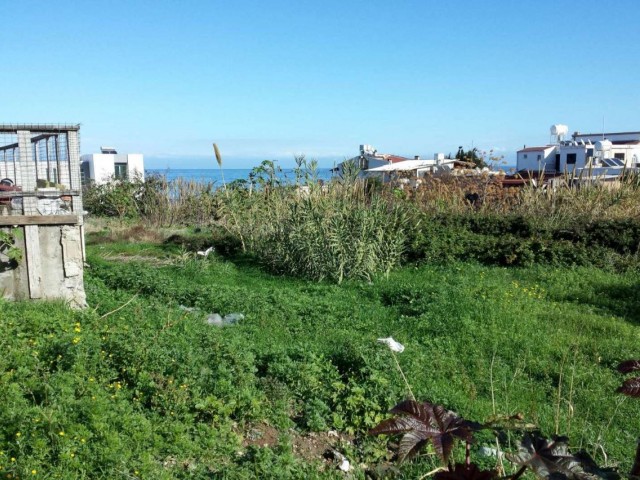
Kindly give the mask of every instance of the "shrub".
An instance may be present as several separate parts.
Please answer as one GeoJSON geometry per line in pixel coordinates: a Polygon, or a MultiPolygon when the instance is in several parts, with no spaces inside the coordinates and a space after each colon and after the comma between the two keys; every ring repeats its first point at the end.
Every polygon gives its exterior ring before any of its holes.
{"type": "Polygon", "coordinates": [[[401,205],[391,204],[378,196],[368,200],[346,196],[334,192],[327,195],[319,193],[303,198],[290,196],[282,200],[282,204],[268,210],[264,221],[266,225],[260,236],[254,238],[251,247],[265,265],[275,272],[295,275],[318,280],[329,279],[339,283],[348,278],[358,278],[370,280],[376,274],[386,274],[393,268],[399,265],[405,249],[406,235],[406,212],[401,205]]]}

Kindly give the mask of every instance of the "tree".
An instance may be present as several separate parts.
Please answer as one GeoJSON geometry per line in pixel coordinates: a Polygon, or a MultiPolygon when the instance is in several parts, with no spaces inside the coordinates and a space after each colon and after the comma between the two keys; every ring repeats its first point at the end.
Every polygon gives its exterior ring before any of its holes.
{"type": "Polygon", "coordinates": [[[465,151],[461,145],[459,148],[455,158],[459,160],[473,163],[478,168],[483,168],[488,166],[484,159],[480,154],[479,149],[475,148],[465,151]]]}

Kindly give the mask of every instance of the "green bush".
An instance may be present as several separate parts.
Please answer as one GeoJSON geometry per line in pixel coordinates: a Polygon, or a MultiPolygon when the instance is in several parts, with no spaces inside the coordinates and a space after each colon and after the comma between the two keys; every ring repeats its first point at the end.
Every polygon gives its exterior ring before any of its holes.
{"type": "Polygon", "coordinates": [[[543,264],[557,266],[583,266],[592,265],[604,268],[635,268],[638,264],[638,249],[640,245],[640,221],[631,219],[590,221],[586,219],[576,219],[560,227],[544,221],[519,216],[471,215],[432,215],[423,214],[419,228],[413,230],[409,239],[407,257],[413,261],[425,261],[435,263],[446,263],[463,260],[473,260],[489,265],[516,266],[529,266],[535,264],[543,264]]]}

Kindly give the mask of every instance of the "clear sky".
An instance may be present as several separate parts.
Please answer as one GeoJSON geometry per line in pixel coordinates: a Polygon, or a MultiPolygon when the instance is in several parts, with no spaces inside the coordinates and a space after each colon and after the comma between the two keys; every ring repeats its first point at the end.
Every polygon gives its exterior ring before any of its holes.
{"type": "Polygon", "coordinates": [[[566,123],[571,131],[601,131],[604,117],[606,131],[640,130],[640,2],[636,0],[597,1],[351,1],[347,0],[289,1],[46,1],[1,0],[1,29],[0,122],[81,122],[82,153],[96,152],[100,145],[111,145],[123,152],[144,152],[148,167],[197,168],[214,166],[211,142],[219,143],[227,168],[251,167],[265,159],[278,159],[283,166],[291,165],[294,153],[304,153],[325,166],[357,154],[360,143],[372,144],[381,152],[430,157],[436,152],[455,153],[459,145],[500,152],[513,164],[518,147],[547,143],[551,123],[566,123]]]}

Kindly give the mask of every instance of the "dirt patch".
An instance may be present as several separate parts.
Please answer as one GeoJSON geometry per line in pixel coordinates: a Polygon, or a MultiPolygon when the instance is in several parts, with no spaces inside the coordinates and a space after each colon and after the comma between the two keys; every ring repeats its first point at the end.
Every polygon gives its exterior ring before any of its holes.
{"type": "Polygon", "coordinates": [[[135,254],[130,255],[122,254],[107,254],[102,257],[106,260],[120,262],[134,262],[145,263],[156,266],[162,266],[176,264],[175,260],[168,258],[160,258],[156,256],[151,256],[135,254]]]}
{"type": "Polygon", "coordinates": [[[293,439],[293,451],[300,457],[306,460],[333,458],[326,453],[339,449],[340,445],[346,443],[351,443],[354,437],[333,431],[328,432],[313,432],[303,435],[296,435],[293,439]]]}
{"type": "MultiPolygon", "coordinates": [[[[293,453],[297,456],[308,461],[324,461],[328,463],[332,463],[332,457],[331,452],[339,449],[342,444],[353,442],[353,436],[334,431],[324,432],[312,432],[305,434],[301,434],[291,429],[287,432],[292,440],[293,453]]],[[[255,446],[260,447],[273,447],[278,444],[281,433],[279,430],[272,426],[264,424],[252,425],[243,432],[239,432],[243,438],[243,447],[255,446]]]]}
{"type": "Polygon", "coordinates": [[[273,447],[278,444],[280,433],[276,428],[265,424],[259,424],[248,428],[245,432],[240,432],[243,438],[243,447],[255,446],[262,447],[273,447]]]}

